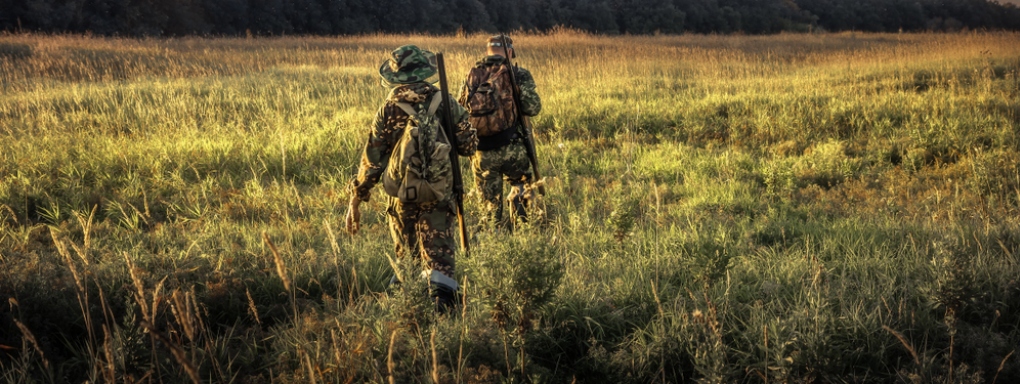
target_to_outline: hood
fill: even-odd
[[[428,97],[429,97],[439,89],[434,86],[424,82],[418,82],[416,83],[401,85],[394,87],[387,101],[394,102],[403,102],[411,104],[417,104],[425,102]]]

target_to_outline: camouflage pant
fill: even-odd
[[[482,208],[483,212],[482,218],[503,226],[509,225],[509,220],[504,220],[503,213],[503,180],[510,184],[510,192],[507,198],[510,202],[513,209],[512,216],[526,221],[525,208],[531,197],[530,183],[532,178],[531,167],[524,144],[516,140],[503,147],[489,151],[477,151],[472,158],[472,164],[476,186],[481,193],[483,200]]]
[[[397,257],[402,258],[410,255],[422,259],[424,270],[423,275],[429,275],[432,282],[437,282],[456,290],[458,286],[454,277],[455,266],[454,257],[455,246],[453,232],[456,218],[448,202],[423,204],[401,203],[395,198],[391,198],[387,211],[391,236],[396,246]]]

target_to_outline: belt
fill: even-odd
[[[489,151],[498,149],[510,144],[515,140],[520,138],[518,126],[513,126],[492,136],[480,137],[477,149],[481,151]]]

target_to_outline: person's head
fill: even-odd
[[[391,52],[391,57],[382,62],[379,71],[381,77],[384,85],[394,85],[407,84],[427,81],[437,73],[437,64],[436,55],[429,51],[421,49],[414,45],[404,45]]]
[[[517,58],[513,48],[513,40],[508,36],[505,37],[507,45],[504,50],[502,35],[493,35],[487,41],[487,54],[490,55],[506,56],[507,51],[509,53],[511,58]]]

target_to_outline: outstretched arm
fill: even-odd
[[[379,181],[388,164],[390,156],[407,122],[406,115],[396,113],[396,107],[388,104],[380,108],[376,115],[374,122],[363,152],[357,176],[352,183],[353,193],[363,201],[369,201],[371,196],[371,190]]]
[[[360,226],[360,211],[359,206],[362,201],[369,201],[371,196],[371,189],[377,184],[388,164],[390,155],[407,121],[406,117],[400,118],[392,111],[386,109],[396,108],[385,104],[377,113],[370,133],[363,152],[358,172],[350,187],[351,195],[345,221],[345,229],[352,234],[356,234]]]

